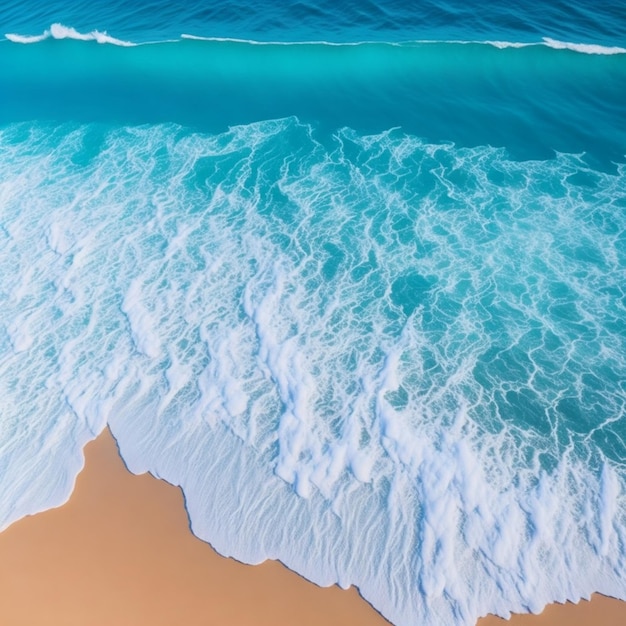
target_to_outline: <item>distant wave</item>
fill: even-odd
[[[27,36],[14,33],[6,33],[5,38],[15,43],[26,44],[37,43],[50,38],[57,39],[72,39],[86,41],[96,41],[101,44],[110,44],[127,47],[138,45],[134,43],[112,37],[105,32],[96,30],[86,33],[82,33],[71,27],[65,26],[59,23],[54,23],[40,35]]]
[[[615,46],[604,46],[595,44],[591,44],[564,42],[545,37],[542,42],[532,43],[525,43],[501,41],[488,41],[482,42],[501,48],[518,48],[536,46],[545,46],[559,50],[569,50],[585,54],[606,55],[622,54],[626,53],[626,48]],[[472,42],[462,42],[465,43],[474,43]]]
[[[586,54],[600,54],[604,55],[621,54],[626,53],[626,49],[621,47],[615,46],[610,47],[592,44],[575,43],[563,42],[546,37],[543,41],[545,45],[555,49],[567,49]]]
[[[396,42],[378,41],[334,42],[322,40],[300,41],[266,41],[221,37],[208,37],[184,33],[180,35],[180,40],[193,40],[197,41],[242,43],[254,45],[320,45],[341,47],[346,46],[373,45],[408,46],[440,44],[463,45],[489,45],[500,49],[544,46],[558,50],[568,50],[584,54],[605,55],[626,54],[626,48],[615,46],[604,46],[599,44],[566,42],[544,37],[541,42],[516,42],[492,40],[477,41],[467,40],[420,40]],[[95,30],[87,33],[81,33],[72,27],[68,27],[58,23],[54,23],[40,35],[23,35],[15,33],[5,33],[5,38],[11,42],[23,44],[37,43],[50,38],[57,39],[72,39],[84,41],[96,41],[102,44],[109,44],[127,47],[141,44],[120,39],[108,35],[106,31]],[[164,43],[162,42],[146,42],[150,43]]]

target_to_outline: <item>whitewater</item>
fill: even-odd
[[[300,42],[231,29],[215,35],[178,22],[166,33],[143,29],[144,36],[97,25],[25,24],[6,18],[0,58],[0,527],[67,501],[83,462],[82,448],[109,424],[128,468],[182,486],[192,531],[223,554],[251,564],[274,558],[319,585],[357,586],[362,596],[395,625],[471,625],[486,613],[538,612],[549,602],[581,599],[596,591],[626,600],[626,130],[623,125],[626,61],[624,42],[612,36],[580,38],[556,29],[517,39],[500,32],[438,32],[438,38],[379,37],[366,28],[347,43],[303,32]]]

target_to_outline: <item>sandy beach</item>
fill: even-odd
[[[106,430],[85,448],[86,465],[78,477],[74,493],[66,505],[20,520],[0,534],[0,625],[5,626],[147,626],[253,625],[300,626],[356,624],[364,626],[383,626],[388,623],[358,595],[356,589],[319,588],[274,561],[252,567],[220,556],[207,544],[194,537],[189,529],[181,490],[149,475],[134,476],[125,468],[110,430]]]
[[[0,624],[11,626],[170,626],[175,624],[241,626],[291,626],[338,625],[383,626],[388,623],[356,593],[356,589],[318,588],[275,561],[252,567],[220,556],[190,533],[181,490],[148,475],[136,476],[127,471],[108,428],[85,449],[86,463],[70,501],[62,507],[20,520],[0,535]],[[497,626],[509,623],[515,626],[542,626],[559,624],[615,626],[626,623],[626,603],[599,596],[579,605],[551,606],[540,616],[513,616],[510,622],[491,617],[479,621],[479,626]]]

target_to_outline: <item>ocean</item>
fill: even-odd
[[[584,598],[596,591],[626,600],[626,13],[620,2],[432,2],[300,0],[296,2],[6,1],[0,8],[0,480],[0,527],[67,501],[83,462],[82,447],[109,425],[129,470],[150,473],[183,488],[192,531],[223,554],[251,564],[274,558],[319,585],[357,586],[362,596],[396,626],[473,625],[480,615],[541,610],[546,603]]]

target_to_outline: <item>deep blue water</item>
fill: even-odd
[[[82,462],[82,446],[109,424],[132,471],[147,471],[183,487],[193,530],[223,553],[250,563],[274,557],[319,584],[357,585],[365,598],[395,624],[473,624],[481,614],[541,609],[549,601],[576,600],[596,590],[626,599],[626,123],[626,16],[619,3],[373,3],[43,3],[25,2],[0,6],[0,190],[0,527],[67,499]]]
[[[156,0],[128,3],[121,0],[96,0],[88,2],[48,2],[27,0],[21,3],[4,3],[1,18],[6,32],[36,35],[56,21],[71,26],[82,32],[106,31],[120,38],[135,41],[150,41],[179,38],[182,33],[208,37],[222,37],[268,41],[323,41],[343,42],[368,41],[460,40],[480,41],[485,39],[519,42],[534,42],[546,37],[571,42],[623,46],[626,38],[626,22],[622,3],[616,1],[552,2],[531,1],[517,4],[491,0],[480,2],[447,1],[355,0],[336,2],[331,0],[278,2],[269,0],[247,3],[240,0],[172,2]]]

